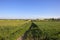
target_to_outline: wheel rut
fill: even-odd
[[[25,32],[23,36],[18,39],[19,40],[40,40],[41,38],[41,36],[42,32],[36,24],[32,22],[32,23],[29,29]]]

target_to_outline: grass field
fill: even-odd
[[[21,20],[0,20],[0,40],[17,40],[18,36],[19,37],[29,28],[30,24],[27,23],[31,23],[29,21]]]
[[[27,21],[23,20],[0,20],[0,26],[16,26],[21,25]]]
[[[38,21],[24,20],[0,20],[0,40],[16,40],[21,37],[23,38],[23,40],[60,40],[60,21]],[[22,36],[23,36],[24,37],[22,37]]]
[[[42,36],[41,37],[43,38],[41,39],[52,40],[60,40],[60,21],[42,21],[38,22],[38,21],[34,23],[39,27],[42,32],[42,35],[41,33]]]

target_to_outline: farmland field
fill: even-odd
[[[27,23],[31,23],[29,21],[21,20],[0,20],[0,40],[17,40],[18,36],[19,37],[29,28],[30,24]]]
[[[60,21],[38,21],[24,20],[0,20],[0,40],[60,40]],[[21,37],[22,37],[22,38],[21,39]]]
[[[60,40],[60,21],[42,21],[38,22],[38,21],[34,23],[39,27],[42,32],[42,35],[41,33],[42,36],[41,37],[43,38],[41,39],[50,40]]]

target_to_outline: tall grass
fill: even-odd
[[[0,40],[18,40],[16,39],[24,34],[24,33],[29,27],[31,23],[30,21],[26,21],[18,20],[19,21],[15,20],[8,20],[10,21],[6,20],[2,20],[4,21],[0,20]]]
[[[60,21],[47,21],[45,22],[41,21],[39,22],[35,22],[35,24],[39,27],[42,32],[43,32],[41,37],[45,40],[60,40]]]
[[[60,40],[60,21],[35,21],[27,20],[29,21],[23,20],[0,20],[0,40],[16,40],[20,38],[21,36],[23,39],[24,40]]]

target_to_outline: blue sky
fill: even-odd
[[[9,18],[7,19],[11,18],[15,18],[13,19],[18,18],[20,19],[21,18],[52,18],[52,17],[56,18],[60,17],[60,0],[0,0],[0,18]]]

